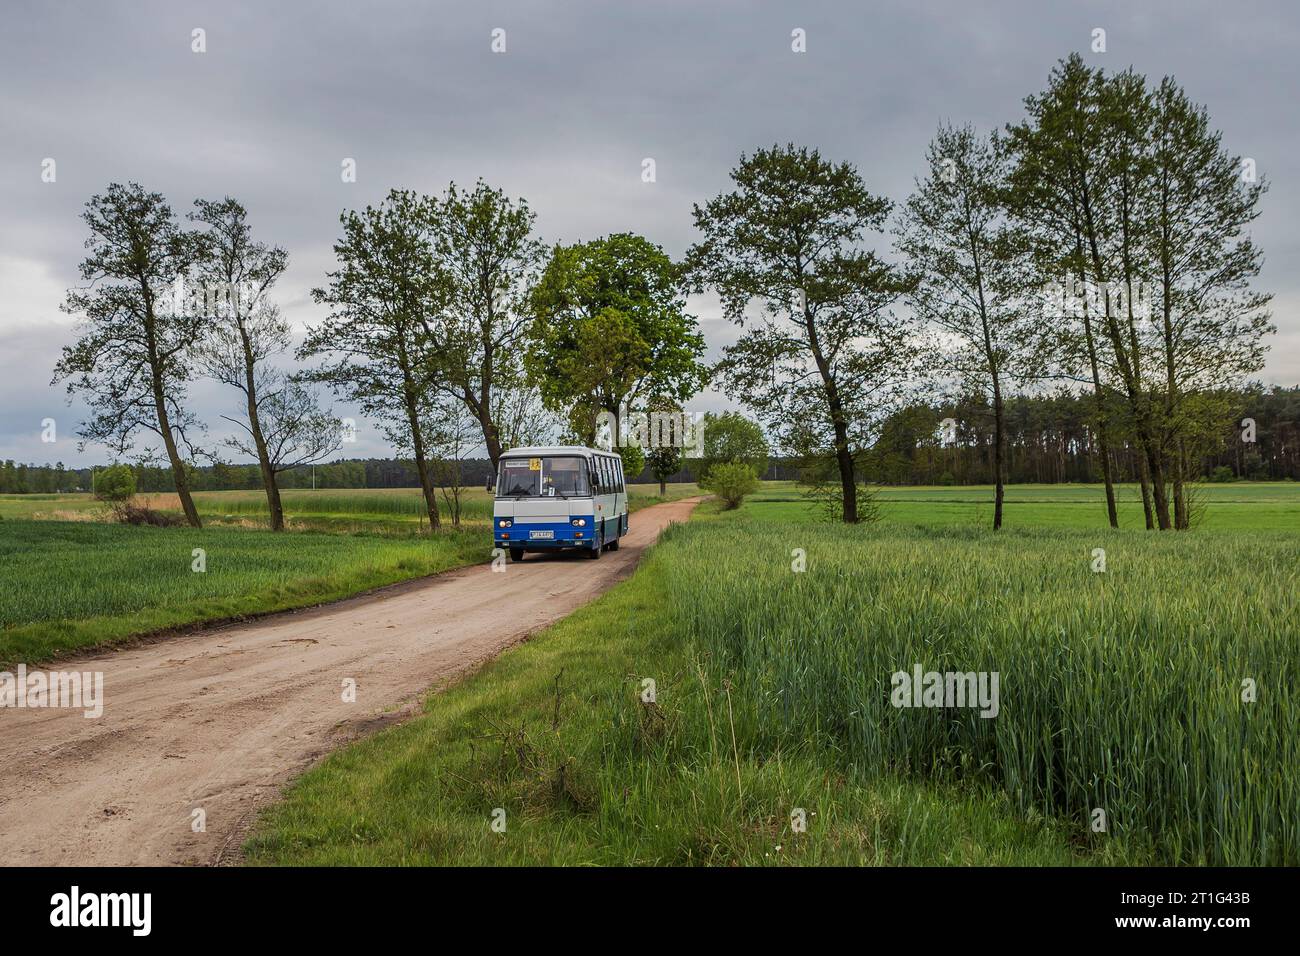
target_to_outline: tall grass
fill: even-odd
[[[339,516],[368,515],[417,519],[426,513],[425,501],[417,489],[402,489],[392,492],[369,492],[287,491],[282,493],[282,503],[288,515]],[[199,496],[199,504],[205,511],[236,515],[269,515],[269,508],[265,498],[260,492],[255,495],[233,497]],[[491,515],[491,500],[481,495],[469,494],[462,499],[462,517],[487,520]],[[446,504],[440,493],[438,504],[444,518],[448,518]]]
[[[812,749],[856,774],[972,781],[1001,788],[1020,811],[1076,821],[1081,839],[1104,841],[1088,826],[1097,807],[1105,812],[1107,833],[1154,844],[1161,859],[1176,864],[1295,864],[1300,861],[1300,616],[1295,536],[1279,534],[1149,535],[1140,532],[1030,531],[994,534],[977,530],[862,529],[777,521],[762,523],[743,517],[673,529],[666,581],[673,600],[664,611],[716,681],[730,685],[738,746],[755,755]],[[891,675],[916,664],[928,671],[996,671],[1000,676],[1000,713],[988,720],[969,709],[897,709],[890,703]],[[1095,546],[1107,549],[1107,572],[1093,573],[1090,555]],[[807,571],[791,571],[794,548],[807,551]],[[1256,702],[1242,702],[1243,680],[1259,688]]]

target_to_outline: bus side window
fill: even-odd
[[[594,494],[602,496],[605,492],[605,483],[603,465],[602,459],[598,456],[592,459],[593,468],[595,477],[595,489]]]
[[[625,477],[622,459],[621,458],[616,461],[617,483],[617,489],[619,493],[626,493]]]
[[[608,465],[609,463],[607,458],[600,458],[602,481],[602,494],[610,494],[610,486]]]

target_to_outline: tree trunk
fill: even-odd
[[[176,492],[190,527],[201,528],[201,521],[191,496],[188,474],[180,457],[170,423],[161,374],[162,363],[157,351],[152,294],[146,283],[142,281],[146,309],[145,322],[145,333],[150,371],[152,392],[158,425],[171,466]]]
[[[1004,495],[1005,446],[1004,409],[998,377],[995,372],[993,379],[995,430],[994,457],[995,487],[995,505],[993,523],[994,530],[1000,530],[1002,523]]]
[[[1138,469],[1146,530],[1154,530],[1155,522],[1152,504],[1152,494],[1147,455],[1144,447],[1138,457]]]
[[[836,440],[836,456],[840,477],[843,498],[842,521],[848,524],[856,524],[858,520],[856,485],[853,459],[848,447],[847,430],[840,412],[837,407],[833,412],[835,419],[834,423]]]
[[[1154,501],[1159,530],[1170,530],[1172,526],[1170,517],[1163,457],[1149,436],[1145,440],[1146,452],[1151,476]]]
[[[191,496],[189,478],[184,464],[181,460],[171,429],[161,385],[155,378],[154,389],[155,406],[160,429],[171,466],[177,494],[190,527],[201,528],[201,520]]]
[[[490,389],[485,385],[482,395],[476,398],[467,388],[462,391],[464,401],[479,424],[484,437],[485,448],[494,470],[498,468],[501,455],[504,449],[501,445],[499,431],[491,416],[490,397]]]
[[[1102,468],[1109,523],[1111,528],[1119,528],[1107,436],[1108,418],[1105,408],[1105,400],[1100,375],[1091,323],[1085,300],[1083,315],[1085,335],[1098,413],[1097,439]]]
[[[999,370],[994,349],[984,292],[983,272],[976,237],[968,226],[969,245],[974,265],[985,360],[988,364],[993,395],[995,427],[993,458],[993,465],[995,489],[995,504],[993,526],[995,531],[1001,529],[1004,497],[1004,410],[1001,392]]]
[[[429,519],[431,531],[440,530],[440,517],[436,494],[426,456],[413,383],[408,379],[404,386],[408,423],[411,430],[413,452]]]
[[[841,485],[842,501],[842,521],[847,524],[858,524],[858,514],[854,462],[849,449],[846,423],[836,381],[821,349],[810,306],[804,302],[804,322],[809,344],[825,390],[834,432],[834,447]],[[795,272],[802,274],[802,264]]]
[[[283,511],[273,464],[269,458],[269,452],[260,425],[257,407],[257,400],[253,387],[253,369],[249,366],[247,376],[249,382],[248,399],[247,405],[251,431],[258,457],[260,471],[271,519],[271,530],[282,531],[284,526]]]
[[[1172,482],[1174,503],[1174,526],[1176,530],[1188,530],[1190,526],[1190,517],[1187,510],[1186,494],[1184,483],[1185,454],[1180,442],[1173,464]]]
[[[666,496],[666,481],[662,480],[659,483],[659,495],[661,498]]]
[[[238,325],[244,360],[244,387],[250,430],[254,442],[264,489],[267,498],[272,531],[284,531],[283,511],[274,464],[270,460],[268,447],[260,426],[259,405],[256,382],[256,361],[250,339],[241,314]]]

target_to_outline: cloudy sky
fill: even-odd
[[[133,180],[165,194],[180,213],[197,197],[235,196],[245,202],[258,237],[289,249],[291,264],[275,295],[286,316],[300,328],[321,316],[308,293],[330,267],[339,212],[381,199],[391,186],[433,191],[480,177],[530,201],[543,239],[568,242],[624,230],[641,232],[678,257],[694,240],[690,205],[720,193],[740,152],[779,141],[815,145],[829,158],[854,161],[874,192],[904,199],[936,124],[949,120],[988,128],[1019,119],[1023,96],[1041,89],[1054,62],[1074,50],[1109,70],[1133,66],[1152,77],[1173,73],[1208,110],[1230,150],[1253,158],[1272,185],[1254,233],[1267,255],[1260,287],[1275,293],[1276,335],[1264,380],[1300,383],[1300,194],[1300,137],[1295,111],[1300,10],[1292,0],[1231,4],[1177,0],[970,3],[965,0],[820,0],[816,3],[679,0],[516,0],[512,2],[204,3],[110,2],[9,3],[0,37],[0,458],[85,464],[106,460],[103,449],[77,450],[75,428],[84,410],[48,381],[61,347],[74,339],[74,320],[57,310],[83,256],[82,204],[110,182]],[[237,408],[234,395],[211,383],[197,383],[191,405],[210,424]],[[735,335],[709,300],[693,301],[713,353]],[[387,446],[363,420],[347,456],[386,455]],[[357,182],[341,182],[340,163],[355,158]],[[791,30],[805,30],[807,53],[791,51]],[[1090,52],[1095,28],[1106,30],[1106,53]],[[40,440],[45,418],[57,421],[57,442]],[[655,159],[657,182],[641,182],[644,158]],[[193,30],[205,30],[206,53],[192,52]],[[42,162],[55,159],[56,182],[42,182]],[[720,408],[724,398],[706,394],[696,408]],[[505,53],[491,51],[495,29],[504,30]]]

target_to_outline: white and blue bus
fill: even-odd
[[[618,550],[621,537],[628,532],[628,503],[621,457],[614,453],[581,446],[540,446],[515,448],[503,453],[499,461],[493,519],[495,545],[509,550],[512,561],[522,561],[526,553],[571,550],[585,551],[590,558],[599,559],[602,550]]]

